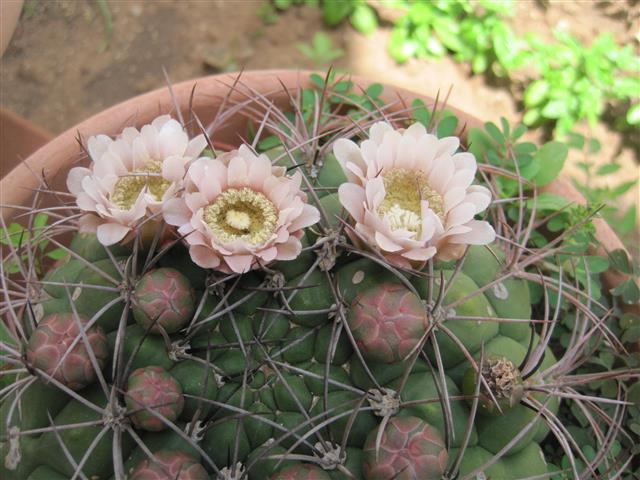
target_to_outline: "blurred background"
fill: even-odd
[[[639,54],[640,1],[632,0],[599,1],[499,0],[216,0],[205,1],[163,0],[152,1],[80,0],[2,0],[2,38],[10,32],[9,10],[17,10],[17,25],[0,62],[0,105],[5,115],[19,115],[44,137],[55,134],[120,101],[165,85],[163,66],[173,82],[216,73],[244,69],[336,69],[434,96],[452,89],[448,103],[482,119],[499,124],[501,116],[514,123],[524,122],[532,129],[527,135],[534,141],[562,140],[571,146],[565,169],[590,202],[609,204],[603,213],[637,254],[640,144],[640,65]],[[4,145],[9,131],[4,121]]]

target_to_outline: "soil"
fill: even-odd
[[[164,85],[163,67],[172,83],[217,72],[243,69],[306,68],[324,68],[302,54],[297,47],[299,43],[309,43],[322,24],[319,9],[304,6],[289,8],[268,25],[257,13],[267,0],[155,1],[106,0],[112,20],[112,34],[108,33],[106,18],[100,9],[100,2],[88,0],[57,1],[51,0],[26,0],[24,10],[13,38],[0,63],[0,105],[14,111],[53,133],[59,133],[91,115],[122,100]],[[345,24],[328,32],[335,47],[343,49],[346,55],[334,62],[336,68],[435,96],[438,91],[445,93],[452,87],[449,103],[485,120],[497,122],[502,115],[513,121],[520,119],[519,105],[508,88],[483,76],[473,76],[467,67],[448,58],[436,61],[414,60],[398,66],[386,52],[390,28],[381,28],[367,38]],[[553,39],[553,28],[565,28],[586,43],[602,31],[611,31],[619,43],[638,42],[638,20],[640,16],[640,3],[634,0],[602,1],[523,1],[515,1],[516,9],[510,25],[519,34],[533,32],[546,39]],[[599,139],[603,147],[598,162],[618,162],[623,167],[617,173],[598,180],[612,185],[638,177],[637,157],[622,136],[603,123],[592,128],[580,126],[581,133]],[[569,161],[568,170],[572,176],[581,176],[576,164],[584,159],[576,153]],[[625,205],[638,204],[639,189],[635,188],[622,200]]]

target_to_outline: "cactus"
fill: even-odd
[[[133,310],[134,316],[139,325],[154,332],[159,332],[161,328],[170,334],[179,330],[189,320],[195,308],[195,300],[193,291],[187,279],[179,271],[169,268],[160,268],[149,272],[141,278],[135,290],[133,301]]]
[[[6,244],[7,257],[22,267],[17,274],[3,273],[3,324],[0,333],[0,454],[2,479],[89,478],[96,480],[135,478],[210,478],[214,480],[449,478],[507,478],[545,475],[563,446],[564,464],[577,479],[606,469],[614,476],[625,468],[624,436],[617,425],[624,413],[622,380],[634,374],[622,365],[583,374],[591,353],[602,348],[618,361],[622,349],[608,321],[609,309],[566,280],[563,263],[549,266],[561,251],[524,242],[531,237],[505,200],[490,207],[489,219],[499,219],[497,242],[465,248],[465,238],[485,244],[491,236],[485,220],[470,218],[484,210],[485,188],[456,187],[449,196],[438,193],[446,175],[405,171],[419,159],[429,164],[436,152],[454,182],[473,181],[468,154],[445,155],[458,141],[427,136],[422,127],[398,122],[403,131],[372,122],[381,113],[375,109],[363,117],[321,114],[314,129],[300,124],[307,115],[275,116],[292,122],[284,128],[269,114],[277,107],[251,92],[245,92],[256,104],[250,107],[233,106],[254,119],[262,107],[265,129],[281,133],[286,146],[268,152],[272,166],[246,146],[235,152],[217,152],[217,158],[171,160],[164,170],[179,169],[170,179],[159,179],[158,165],[150,164],[118,177],[116,201],[138,198],[147,205],[135,222],[103,207],[86,212],[87,197],[76,202],[83,218],[61,216],[69,205],[49,211],[56,221],[36,234],[63,250],[64,258],[41,273],[31,264],[39,246]],[[564,425],[576,412],[603,454],[589,457],[574,437],[576,429]],[[400,158],[400,151],[410,160],[392,174],[357,162]],[[617,383],[617,397],[600,400],[587,389],[604,381]],[[573,331],[559,339],[554,334],[562,315],[571,315]],[[503,179],[493,166],[482,171],[496,193]],[[373,152],[373,143],[395,139],[400,150]],[[74,196],[90,182],[77,182],[89,169],[70,175]],[[92,155],[99,155],[108,140],[99,136],[90,142]],[[129,130],[110,154],[125,154]],[[370,129],[369,143],[344,143]],[[212,210],[218,188],[230,193]],[[411,157],[415,141],[420,136],[424,150]],[[452,210],[460,197],[475,205]],[[171,122],[174,140],[186,132]],[[149,136],[167,118],[144,129]],[[47,209],[36,205],[25,217]],[[162,151],[148,145],[149,157]],[[442,149],[428,150],[439,141]]]
[[[438,432],[426,423],[416,417],[405,417],[401,416],[391,419],[385,428],[378,446],[376,441],[378,433],[375,429],[368,436],[364,446],[364,475],[369,480],[411,479],[418,478],[428,480],[441,479],[447,464],[447,452],[443,440]]]
[[[162,480],[166,479],[185,480],[208,480],[208,475],[205,469],[190,456],[182,452],[174,452],[166,450],[162,450],[153,454],[153,459],[146,459],[133,469],[129,478],[132,480]]]
[[[383,284],[375,289],[365,291],[354,299],[348,318],[350,327],[357,345],[365,359],[386,363],[396,363],[400,362],[410,355],[428,330],[428,319],[420,299],[405,287],[395,284]]]
[[[104,366],[109,356],[106,336],[100,327],[86,328],[88,321],[84,318],[70,313],[65,314],[52,314],[42,319],[37,328],[30,337],[26,352],[27,360],[33,368],[40,369],[53,378],[73,390],[79,390],[92,383],[96,380],[97,374]]]
[[[128,407],[133,413],[131,417],[134,424],[139,428],[150,431],[158,431],[167,427],[163,421],[172,422],[179,417],[184,407],[184,399],[181,386],[163,367],[149,366],[132,371],[128,379],[125,400]]]

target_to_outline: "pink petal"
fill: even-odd
[[[95,161],[103,155],[106,152],[109,145],[113,140],[106,135],[97,135],[89,138],[87,142],[87,149],[92,160]]]
[[[358,169],[363,172],[366,170],[366,166],[361,154],[360,150],[354,142],[340,137],[333,145],[333,152],[336,158],[351,181],[357,180],[351,177],[350,170],[347,166],[349,164],[353,164]]]
[[[169,225],[180,226],[188,223],[191,215],[191,212],[182,198],[173,198],[164,202],[162,209],[164,219]]]
[[[481,212],[485,210],[489,205],[491,201],[491,195],[490,190],[485,187],[478,185],[471,185],[467,191],[467,194],[464,199],[464,203],[471,203],[475,205],[476,209],[476,214]]]
[[[142,137],[139,137],[134,140],[132,147],[132,161],[131,170],[138,170],[142,169],[151,158],[156,159],[160,157],[156,154],[154,155],[149,149]]]
[[[460,139],[454,135],[449,137],[445,137],[438,140],[438,145],[436,154],[436,158],[442,156],[442,155],[449,156],[453,155],[459,147],[460,143]]]
[[[83,191],[82,184],[82,179],[86,176],[90,175],[91,171],[87,168],[81,167],[75,167],[70,170],[67,179],[66,184],[68,189],[70,193],[76,195]]]
[[[457,205],[465,199],[466,191],[463,187],[455,187],[446,191],[443,200],[443,206],[444,212],[447,212]]]
[[[475,205],[468,203],[462,203],[457,206],[448,213],[446,222],[448,227],[456,226],[465,224],[472,219],[475,214]]]
[[[377,177],[368,181],[365,187],[365,194],[368,207],[374,210],[378,210],[377,209],[384,199],[385,195],[385,192],[383,180],[381,177]]]
[[[173,121],[176,123],[177,127],[169,128],[174,124],[171,122],[167,123],[162,129],[158,135],[158,140],[160,157],[159,159],[165,158],[171,156],[183,156],[188,144],[188,137],[178,122]]]
[[[441,193],[446,192],[445,187],[453,176],[455,169],[453,161],[450,157],[441,157],[435,159],[433,168],[432,168],[428,177],[428,181],[432,188]]]
[[[363,188],[353,183],[344,183],[339,186],[338,192],[339,200],[342,205],[349,213],[354,220],[358,222],[363,222],[364,210],[365,193]]]
[[[200,134],[189,141],[188,145],[184,152],[184,156],[190,158],[197,158],[208,145],[206,138],[204,134]]]
[[[228,167],[227,174],[227,184],[231,187],[243,187],[249,183],[249,179],[247,171],[247,164],[244,159],[239,155],[235,155],[237,156],[232,157]]]
[[[416,140],[413,136],[404,134],[399,143],[397,156],[395,164],[398,167],[413,170],[415,167],[416,160],[417,144]]]
[[[315,224],[319,222],[320,218],[320,214],[317,208],[313,206],[308,204],[304,204],[302,212],[290,225],[288,230],[292,232],[308,227]]]
[[[97,226],[97,237],[99,241],[102,245],[108,246],[117,243],[122,240],[131,229],[128,227],[120,224],[112,223],[108,223]]]
[[[77,195],[76,203],[81,210],[88,211],[96,211],[96,201],[83,191]]]
[[[162,176],[166,179],[175,182],[182,180],[184,176],[187,165],[184,158],[181,156],[170,156],[165,158],[162,164]]]
[[[171,121],[178,123],[176,121],[172,119],[170,115],[166,114],[156,117],[151,123],[151,124],[155,129],[159,131],[164,125]]]
[[[297,238],[293,237],[289,237],[288,241],[275,245],[278,251],[276,259],[281,260],[293,260],[298,257],[301,252],[302,247],[300,242]]]
[[[468,152],[459,152],[452,156],[457,170],[472,170],[474,175],[477,169],[477,165],[475,157],[472,153]]]
[[[437,150],[438,140],[436,136],[430,134],[426,134],[420,138],[416,147],[417,153],[417,167],[429,174],[434,165],[434,161]]]
[[[369,134],[369,138],[378,144],[381,144],[385,133],[392,130],[392,127],[386,122],[377,122],[370,127]]]
[[[193,212],[197,211],[209,203],[208,199],[200,192],[195,192],[191,193],[184,194],[184,200],[188,208]]]
[[[262,250],[256,254],[262,261],[262,263],[269,263],[274,260],[277,256],[278,251],[277,247],[272,247]]]
[[[120,158],[114,155],[110,152],[105,152],[102,156],[94,161],[93,168],[94,176],[101,177],[112,174],[121,175],[128,173],[128,169],[123,164]]]
[[[245,273],[251,270],[252,264],[254,260],[253,255],[248,255],[234,254],[236,255],[225,256],[224,260],[231,270],[236,273]]]
[[[262,190],[262,187],[266,178],[270,177],[272,167],[271,162],[266,155],[261,155],[253,158],[255,159],[249,164],[248,175],[248,184],[255,190]]]
[[[203,268],[217,268],[220,264],[220,258],[215,254],[213,250],[207,247],[200,245],[192,245],[189,249],[190,256],[194,263],[198,265]]]
[[[396,252],[402,250],[402,247],[386,236],[379,232],[375,232],[375,239],[378,246],[385,251],[390,252]]]
[[[143,152],[143,145],[148,157],[156,159],[160,159],[160,154],[158,142],[158,132],[159,128],[155,127],[152,122],[152,125],[146,125],[141,128],[141,136],[133,142],[134,160],[143,158],[135,154],[141,155]]]
[[[492,243],[495,239],[495,231],[489,223],[485,221],[472,220],[465,225],[473,229],[469,232],[452,236],[449,240],[451,243],[458,244],[463,244],[482,245]]]
[[[459,170],[455,172],[447,184],[444,188],[444,192],[452,188],[459,187],[466,189],[470,186],[474,179],[474,174],[472,170],[464,169],[466,170]]]
[[[405,136],[410,136],[417,140],[421,137],[427,133],[425,126],[418,122],[416,122],[406,129],[404,133]]]
[[[429,247],[412,249],[401,254],[404,257],[410,260],[417,261],[424,261],[428,260],[433,257],[436,253],[436,248],[432,246]]]

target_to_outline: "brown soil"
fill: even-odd
[[[296,68],[319,68],[298,50],[297,44],[310,41],[322,25],[319,10],[307,7],[294,7],[281,14],[274,24],[266,25],[256,13],[265,0],[159,1],[107,1],[113,20],[113,33],[108,43],[104,19],[97,2],[86,0],[26,0],[23,14],[10,45],[0,63],[0,104],[24,116],[53,133],[61,132],[92,114],[127,98],[164,85],[163,66],[173,82],[221,71],[245,69]],[[367,38],[345,25],[328,32],[335,46],[345,50],[345,56],[335,62],[336,67],[380,81],[433,95],[453,87],[449,102],[484,120],[498,121],[501,115],[515,121],[521,117],[514,96],[504,85],[492,85],[482,76],[471,76],[468,68],[447,58],[439,61],[412,60],[401,66],[396,65],[386,52],[389,29],[383,28]],[[583,41],[588,42],[601,31],[612,31],[619,43],[636,42],[640,5],[635,1],[523,1],[517,2],[511,25],[520,34],[532,31],[549,40],[555,27],[566,28]],[[603,123],[594,128],[580,127],[582,133],[599,139],[604,147],[599,158],[603,163],[617,161],[624,167],[617,174],[600,180],[612,184],[639,176],[633,150],[624,146],[622,137]],[[639,190],[635,189],[624,200],[624,204],[638,203]],[[574,164],[583,159],[577,154],[570,162],[569,172],[580,175]]]

